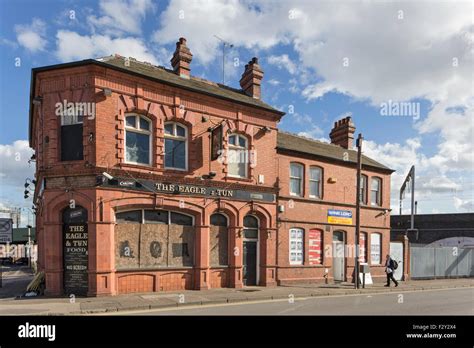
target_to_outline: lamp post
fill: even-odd
[[[361,191],[360,193],[361,185],[361,171],[362,167],[361,162],[362,146],[362,142],[363,138],[360,132],[357,139],[356,146],[358,151],[357,156],[357,183],[356,187],[357,191],[356,198],[356,220],[355,243],[355,264],[354,275],[355,279],[354,283],[357,290],[359,287],[359,249],[360,227],[360,211]]]

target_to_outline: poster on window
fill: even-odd
[[[380,264],[381,262],[381,253],[380,249],[381,239],[381,235],[377,233],[373,233],[372,235],[371,233],[371,263],[374,264]]]
[[[312,265],[317,265],[321,264],[322,242],[322,234],[320,230],[319,230],[314,229],[309,231],[309,241],[308,250],[309,264]]]
[[[359,249],[360,251],[359,255],[359,260],[362,264],[363,263],[367,262],[366,257],[366,233],[361,232],[363,233],[360,234],[359,243]]]

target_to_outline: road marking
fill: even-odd
[[[246,301],[231,303],[196,305],[182,306],[170,308],[162,308],[138,310],[124,311],[101,313],[84,314],[87,315],[103,316],[114,315],[127,315],[135,313],[152,312],[158,312],[175,311],[193,309],[205,309],[209,308],[230,306],[254,304],[276,302],[287,302],[288,298],[284,298],[280,299],[274,299]],[[463,290],[470,289],[474,290],[474,287],[468,286],[463,287],[430,289],[423,290],[421,289],[415,290],[395,291],[379,293],[359,294],[329,295],[304,297],[294,297],[295,304],[299,301],[304,301],[310,299],[323,299],[343,297],[363,296],[367,295],[371,297],[375,295],[395,295],[401,292],[405,293],[409,293],[433,291],[454,290]]]

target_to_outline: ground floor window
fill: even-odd
[[[362,263],[366,263],[367,261],[367,234],[366,232],[362,232],[360,233],[359,242],[359,251],[360,249],[359,257],[359,261]]]
[[[381,264],[381,234],[379,233],[372,233],[371,236],[371,264]]]
[[[217,213],[210,216],[210,265],[215,267],[216,266],[228,266],[228,220],[226,216],[222,214]]]
[[[116,269],[150,268],[157,267],[192,267],[194,263],[195,230],[193,224],[193,217],[182,213],[162,210],[135,210],[116,213],[115,239],[116,243]]]
[[[299,228],[290,228],[289,250],[289,254],[290,258],[289,257],[290,264],[303,264],[304,256],[303,250],[304,236],[304,230]]]

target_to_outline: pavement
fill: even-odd
[[[271,315],[284,316],[319,315],[330,316],[353,315],[373,315],[426,316],[434,316],[438,315],[449,316],[474,315],[474,288],[437,289],[418,291],[390,292],[383,292],[368,294],[339,295],[299,298],[292,300],[288,299],[246,302],[229,304],[203,305],[154,309],[138,310],[123,312],[107,312],[100,315],[175,316],[243,316],[264,316]]]
[[[414,280],[400,283],[399,287],[384,287],[382,283],[367,285],[365,289],[354,289],[354,285],[349,283],[329,284],[304,284],[296,286],[282,286],[269,288],[263,287],[247,287],[243,289],[234,289],[230,288],[203,290],[188,290],[172,292],[138,293],[106,297],[85,298],[77,297],[15,297],[23,294],[26,287],[32,277],[32,273],[24,268],[4,273],[3,286],[0,290],[0,315],[73,315],[104,314],[112,312],[120,312],[133,311],[180,308],[186,306],[204,306],[222,304],[242,303],[255,301],[278,300],[288,299],[289,301],[312,297],[342,296],[363,294],[367,295],[371,294],[396,293],[442,289],[474,288],[474,279],[470,278],[426,280]]]

